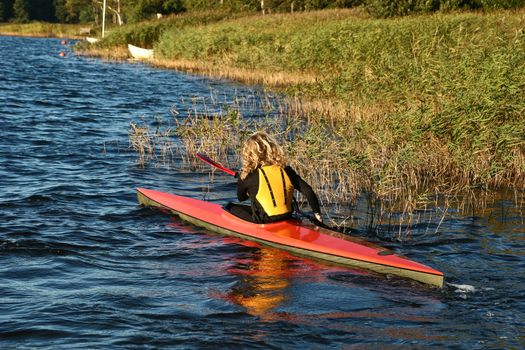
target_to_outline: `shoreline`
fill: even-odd
[[[269,72],[264,70],[240,68],[224,66],[220,68],[197,60],[193,61],[187,60],[160,59],[155,58],[151,59],[143,60],[138,61],[155,68],[168,69],[193,74],[197,74],[216,79],[224,79],[246,84],[251,85],[263,85],[264,87],[285,88],[297,84],[311,84],[315,83],[317,78],[315,74],[309,74],[303,73],[299,74],[282,71],[276,72]],[[75,54],[82,56],[105,59],[113,61],[125,61],[132,58],[127,48],[119,46],[109,48],[92,48],[75,51]]]
[[[0,23],[0,36],[26,37],[39,38],[53,38],[77,40],[85,39],[84,38],[89,35],[83,34],[86,30],[92,33],[96,32],[91,25],[81,24],[73,24],[53,23],[37,21],[22,24],[18,23],[9,23],[4,22]]]
[[[60,34],[53,35],[34,33],[30,34],[24,33],[18,33],[0,32],[0,36],[20,37],[35,38],[48,38],[52,39],[55,38],[64,39],[77,40],[81,40],[85,39],[85,36],[76,35],[72,35],[60,33]]]

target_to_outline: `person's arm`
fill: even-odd
[[[309,184],[304,181],[290,166],[286,166],[285,170],[291,181],[294,187],[305,196],[317,220],[322,221],[320,213],[320,208],[319,201],[317,196]]]
[[[254,176],[254,174],[250,173],[244,180],[239,177],[237,184],[237,197],[239,201],[244,201],[248,199],[249,195],[250,189],[257,188],[258,188],[258,176]]]
[[[239,178],[237,184],[237,196],[238,200],[242,202],[242,201],[247,200],[249,196],[248,195],[246,183],[246,180],[243,180]]]

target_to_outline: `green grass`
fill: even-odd
[[[317,78],[315,83],[292,85],[288,91],[312,98],[343,103],[347,107],[344,113],[329,112],[332,138],[341,141],[340,155],[355,154],[369,160],[361,164],[382,164],[384,176],[394,176],[403,169],[414,169],[418,177],[432,177],[435,183],[458,182],[466,188],[478,187],[491,188],[512,184],[523,186],[525,135],[525,12],[468,13],[427,15],[384,20],[356,17],[352,11],[337,10],[291,15],[256,16],[214,23],[204,26],[191,26],[164,31],[154,46],[160,57],[170,60],[191,60],[218,67],[246,68],[256,70],[313,73]],[[361,144],[364,149],[349,151],[355,143]],[[352,156],[348,157],[349,164],[354,164]],[[441,160],[446,172],[438,166]],[[358,116],[352,110],[356,108],[360,111]]]
[[[225,11],[204,11],[206,12],[187,13],[179,15],[174,15],[157,20],[151,20],[127,25],[120,27],[113,26],[111,31],[98,46],[100,47],[123,46],[129,43],[140,47],[151,48],[158,42],[160,36],[167,30],[178,30],[182,28],[200,26],[246,15],[239,13],[233,13]]]

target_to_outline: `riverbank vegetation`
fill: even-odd
[[[283,88],[289,98],[279,109],[281,130],[271,127],[267,118],[264,125],[246,126],[220,139],[231,141],[232,147],[222,153],[212,147],[213,142],[203,142],[199,148],[192,147],[188,153],[198,150],[216,154],[219,160],[233,162],[227,155],[238,151],[244,129],[269,128],[285,143],[293,163],[324,195],[325,201],[346,200],[353,202],[359,194],[366,193],[386,211],[394,211],[402,203],[401,212],[409,215],[430,199],[487,193],[505,188],[524,190],[525,181],[525,50],[525,11],[509,11],[423,15],[389,19],[374,19],[357,10],[334,10],[290,15],[254,16],[223,20],[199,26],[182,26],[162,31],[153,46],[158,58],[154,64],[205,72],[209,74],[265,84],[269,89]],[[231,118],[194,116],[186,128],[178,125],[179,135],[193,143],[210,138],[208,131],[216,129],[202,124],[221,122],[226,129],[232,129]],[[279,76],[283,79],[265,80],[263,76]]]
[[[76,38],[79,38],[83,27],[82,25],[74,24],[67,24],[43,22],[31,22],[23,25],[14,23],[0,23],[0,35],[21,36],[44,37]]]

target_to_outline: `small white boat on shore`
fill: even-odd
[[[148,49],[142,48],[129,44],[128,45],[128,49],[130,53],[133,58],[139,60],[143,60],[152,59],[154,54],[154,53],[153,49]]]
[[[99,40],[98,38],[90,37],[86,37],[86,41],[87,41],[92,44],[98,42]]]

